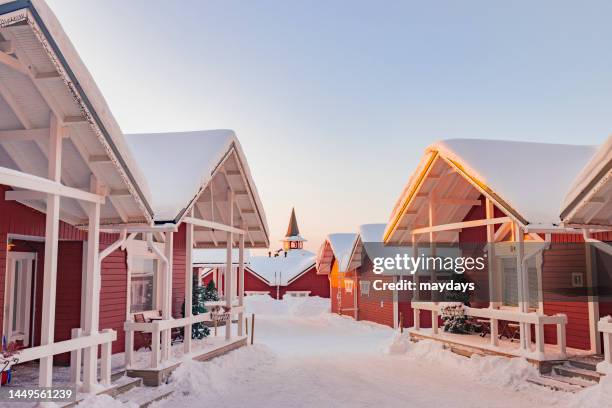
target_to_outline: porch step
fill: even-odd
[[[147,408],[152,404],[168,397],[172,395],[174,391],[162,388],[142,387],[138,387],[115,398],[119,401],[125,403],[129,402],[137,404],[139,408]]]
[[[137,387],[142,387],[142,379],[138,378],[132,378],[125,376],[123,376],[111,384],[111,387],[99,393],[100,394],[105,394],[115,398],[120,395],[129,391]],[[76,401],[61,405],[62,408],[70,408],[77,407],[83,400],[83,395],[78,396]]]
[[[537,377],[532,377],[527,379],[528,382],[553,390],[574,393],[579,391],[589,385],[591,385],[594,383],[589,383],[588,385],[582,384],[583,380],[567,377],[562,377],[554,375],[548,375],[544,374]]]
[[[114,382],[118,380],[122,377],[126,375],[126,370],[124,369],[120,369],[116,371],[113,371],[111,374],[111,382]]]
[[[123,376],[112,382],[114,387],[110,391],[105,393],[115,398],[118,396],[128,392],[131,390],[142,386],[142,379],[138,378],[134,378]]]
[[[603,355],[592,355],[588,356],[573,357],[567,361],[572,365],[572,366],[583,369],[594,371],[596,371],[596,367],[599,362],[603,361]]]
[[[574,377],[581,378],[588,381],[595,382],[599,382],[602,375],[598,373],[594,370],[576,367],[570,363],[569,364],[565,364],[556,366],[553,367],[553,372],[559,376],[568,377]]]

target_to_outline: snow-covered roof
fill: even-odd
[[[339,272],[346,272],[349,265],[351,251],[357,238],[357,234],[353,233],[335,233],[327,235],[327,238],[333,251],[334,256],[337,260],[339,265]]]
[[[526,226],[554,226],[560,224],[559,207],[576,174],[592,156],[595,151],[594,146],[571,145],[479,139],[454,139],[437,142],[428,147],[422,160],[396,204],[385,233],[386,238],[397,225],[397,221],[405,210],[407,203],[414,199],[413,193],[418,189],[434,162],[440,158],[450,165],[477,189],[490,197],[503,210],[509,213]]]
[[[590,160],[581,170],[572,184],[564,198],[561,209],[561,217],[564,222],[587,224],[594,222],[612,224],[612,210],[609,204],[612,196],[612,134],[597,150]],[[599,201],[594,199],[598,196]]]
[[[0,25],[2,29],[0,41],[10,44],[14,55],[9,58],[12,63],[0,64],[0,76],[5,90],[0,98],[0,121],[3,131],[30,129],[40,132],[50,128],[50,111],[54,113],[62,123],[66,137],[63,142],[62,163],[62,182],[69,186],[88,190],[92,174],[111,191],[109,199],[101,208],[101,224],[138,223],[150,223],[153,214],[149,206],[150,195],[144,177],[126,145],[124,136],[101,92],[56,17],[46,3],[40,0],[24,1],[0,0]],[[40,134],[13,144],[8,137],[0,142],[0,166],[47,178],[48,148],[45,143],[36,143]],[[72,199],[62,199],[61,219],[74,224],[86,224],[88,220],[87,208]],[[27,199],[22,203],[45,212],[45,201],[38,199]],[[34,78],[35,74],[43,76],[44,80]],[[13,99],[8,104],[5,98]],[[123,193],[112,195],[113,191]]]
[[[193,264],[196,266],[226,266],[226,258],[227,250],[224,248],[215,248],[213,249],[194,249],[192,254]],[[239,261],[239,250],[236,248],[232,250],[232,263],[237,264]],[[249,263],[250,255],[250,250],[245,250],[244,255],[244,260],[245,264]]]
[[[126,135],[128,144],[147,179],[151,193],[151,201],[156,221],[174,221],[191,202],[205,185],[212,179],[213,173],[233,144],[238,142],[232,130],[208,130],[204,131],[130,134]]]
[[[359,227],[359,238],[361,242],[382,242],[383,237],[386,224],[384,223],[376,223],[374,224],[364,224]]]
[[[267,281],[271,285],[275,285],[286,286],[298,277],[303,273],[312,268],[315,264],[315,254],[309,251],[301,249],[295,249],[287,252],[286,258],[282,252],[278,257],[260,256],[250,256],[248,268]]]
[[[234,218],[231,222],[237,227],[247,230],[247,245],[260,248],[268,247],[269,241],[268,226],[258,192],[250,172],[246,158],[237,138],[232,130],[207,130],[201,131],[164,133],[131,134],[126,136],[128,143],[144,173],[151,191],[151,201],[155,222],[180,222],[190,209],[194,208],[194,217],[213,222],[229,225],[230,214],[227,197],[230,190],[234,195]],[[217,246],[225,239],[225,233],[213,228],[204,229],[198,228],[195,235],[197,242]],[[236,218],[240,218],[240,224],[236,225]]]
[[[382,223],[378,223],[374,224],[364,224],[359,226],[358,231],[359,231],[351,249],[345,270],[353,270],[361,265],[361,261],[365,243],[382,243],[386,224]]]

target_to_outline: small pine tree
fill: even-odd
[[[210,281],[207,286],[202,286],[197,283],[199,282],[194,282],[192,292],[192,316],[208,312],[205,306],[205,301],[211,301],[218,300],[217,290],[213,281]],[[192,325],[192,339],[201,339],[210,335],[210,329],[201,322]],[[185,304],[183,303],[182,307],[183,317],[185,317]]]
[[[207,301],[217,301],[219,300],[218,293],[217,289],[215,285],[215,282],[211,280],[206,286],[204,292],[204,300]]]

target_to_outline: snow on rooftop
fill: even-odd
[[[224,248],[215,248],[211,249],[194,249],[192,254],[193,264],[195,265],[212,266],[210,265],[221,266],[226,265],[226,256],[227,250]],[[232,263],[238,264],[239,260],[239,250],[236,248],[232,250]],[[247,248],[244,252],[244,262],[248,264],[250,257],[250,253]]]
[[[377,223],[375,224],[364,224],[359,227],[359,235],[362,242],[383,242],[383,235],[387,224],[381,223]]]
[[[126,135],[127,142],[147,180],[151,195],[151,205],[153,209],[156,221],[173,221],[193,199],[202,187],[211,180],[213,172],[232,145],[237,141],[234,132],[230,130],[209,130],[203,131],[166,133],[132,134]]]
[[[334,256],[337,260],[341,271],[346,271],[349,265],[350,260],[350,256],[354,245],[357,238],[357,234],[353,233],[335,233],[327,235],[327,239],[332,249]]]
[[[612,161],[612,134],[597,150],[590,160],[585,165],[575,179],[564,198],[561,208],[562,212],[579,196],[603,169],[606,166]]]
[[[530,224],[555,225],[559,223],[559,207],[576,175],[593,155],[597,147],[592,146],[552,144],[544,143],[474,139],[454,139],[437,142],[428,147],[427,151],[439,151],[441,155],[452,160],[462,167],[466,172],[484,184],[504,200]]]
[[[294,249],[287,252],[286,258],[282,251],[278,257],[260,256],[251,256],[249,260],[249,268],[261,277],[268,281],[270,285],[275,285],[286,286],[291,281],[298,276],[315,265],[315,254],[309,251],[301,249]]]

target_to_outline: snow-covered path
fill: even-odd
[[[248,300],[247,309],[256,314],[255,345],[242,348],[208,362],[186,362],[174,372],[169,383],[162,387],[175,391],[171,397],[152,405],[153,408],[205,407],[325,407],[480,408],[516,407],[593,408],[612,407],[612,378],[606,384],[594,387],[575,395],[562,392],[554,392],[526,382],[527,377],[535,374],[535,369],[524,360],[495,357],[474,357],[469,359],[441,349],[440,344],[428,342],[411,343],[389,328],[333,315],[327,312],[329,300],[317,299],[289,299],[281,302],[264,297]],[[88,406],[111,407],[125,407],[107,397],[98,397],[93,401],[88,401]]]
[[[497,380],[485,385],[464,372],[468,369],[459,366],[450,353],[438,351],[440,355],[437,361],[411,356],[390,354],[386,352],[394,333],[391,329],[328,314],[315,314],[316,308],[285,314],[283,309],[267,315],[258,313],[256,319],[256,345],[242,349],[208,363],[194,362],[183,366],[175,373],[171,386],[181,390],[170,399],[159,403],[156,407],[190,406],[194,401],[201,401],[212,407],[243,407],[247,406],[290,407],[331,406],[344,407],[531,407],[558,406],[564,394],[552,392],[529,384],[498,385]]]

